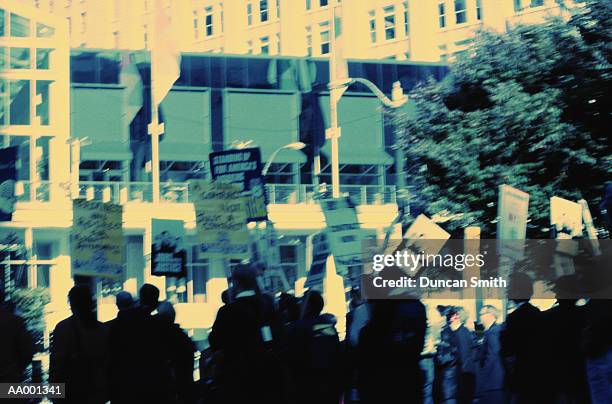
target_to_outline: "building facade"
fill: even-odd
[[[280,147],[300,140],[308,145],[303,151],[287,150],[277,155],[266,178],[270,202],[269,214],[279,234],[281,264],[290,284],[298,290],[303,283],[312,257],[311,235],[325,228],[323,214],[313,198],[317,181],[313,174],[314,145],[322,141],[329,122],[328,63],[327,59],[260,55],[230,55],[192,52],[182,54],[181,76],[160,106],[160,117],[166,129],[160,141],[161,203],[152,203],[150,140],[146,130],[150,119],[150,67],[148,51],[69,49],[68,21],[38,9],[7,0],[0,0],[0,33],[2,58],[0,132],[5,146],[19,145],[17,202],[12,221],[0,223],[1,246],[20,246],[16,251],[4,250],[4,287],[48,287],[52,296],[46,312],[49,329],[68,314],[66,295],[72,285],[85,280],[71,277],[70,237],[73,197],[122,204],[126,277],[123,282],[98,282],[99,315],[102,320],[114,317],[113,294],[121,288],[135,293],[145,281],[158,285],[163,295],[177,303],[178,321],[186,328],[205,331],[213,322],[222,291],[227,287],[226,270],[232,263],[198,258],[194,209],[190,199],[188,180],[209,177],[208,153],[246,144],[261,147],[264,162]],[[379,100],[364,88],[352,85],[339,103],[341,192],[349,194],[357,204],[364,235],[373,236],[389,225],[397,213],[396,196],[398,181],[394,132],[386,121]],[[184,220],[189,246],[187,278],[178,281],[150,275],[151,223],[152,218]],[[430,76],[439,81],[447,74],[446,64],[390,61],[349,60],[349,74],[368,79],[389,95],[394,81],[400,81],[406,92]],[[128,122],[127,86],[120,80],[121,63],[128,55],[137,67],[143,87],[143,105],[132,120]],[[321,146],[322,169],[318,182],[330,184],[329,145]]]
[[[516,23],[540,23],[546,16],[563,14],[564,7],[574,7],[574,1],[542,0],[246,0],[19,0],[67,20],[70,37],[70,45],[74,48],[81,47],[107,49],[148,49],[150,43],[154,7],[164,7],[176,29],[181,49],[185,51],[233,54],[263,54],[293,56],[326,56],[330,51],[330,35],[331,7],[340,4],[342,9],[345,56],[357,59],[387,59],[425,61],[435,61],[451,59],[471,45],[475,32],[481,29],[503,30]]]

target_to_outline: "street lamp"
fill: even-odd
[[[266,176],[273,161],[280,152],[285,149],[295,150],[297,151],[302,150],[305,146],[306,148],[306,144],[302,142],[295,142],[283,146],[274,151],[270,156],[267,161],[262,171],[262,176]]]

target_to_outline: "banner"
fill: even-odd
[[[12,215],[15,209],[15,204],[16,200],[15,195],[15,182],[17,178],[16,166],[18,155],[18,146],[0,149],[0,221],[12,221]]]
[[[524,244],[522,241],[518,242],[512,242],[512,240],[524,240],[526,236],[526,229],[528,214],[529,194],[505,184],[499,186],[498,216],[497,237],[499,245],[499,250],[501,254],[517,260],[522,259],[524,251]]]
[[[200,244],[200,258],[207,258],[248,259],[250,255],[250,248],[249,237],[247,228],[245,204],[239,187],[235,185],[199,180],[192,180],[190,184],[196,216],[196,228]]]
[[[184,241],[185,234],[184,229],[184,224],[182,220],[172,220],[152,219],[152,224],[151,228],[152,234],[152,257],[151,274],[157,276],[167,276],[182,277],[186,276],[186,261],[187,253]]]
[[[323,287],[323,283],[326,273],[326,266],[327,258],[330,253],[329,247],[326,236],[324,232],[319,232],[307,237],[311,238],[312,250],[312,259],[310,267],[304,286],[304,288],[315,288],[322,291]]]
[[[261,173],[262,169],[261,162],[261,153],[259,148],[248,148],[209,153],[211,174],[214,181],[218,182],[238,185],[240,190],[246,198],[247,217],[248,221],[258,221],[267,220],[267,216],[266,197],[264,185],[264,180]]]
[[[103,277],[120,280],[124,279],[124,245],[122,223],[122,206],[117,204],[88,201],[76,198],[73,202],[73,222],[71,239],[72,274],[77,275]]]
[[[358,221],[356,209],[348,197],[334,199],[332,198],[319,200],[325,219],[327,226],[326,232],[331,252],[333,255],[338,275],[344,276],[349,273],[349,267],[354,266],[361,266],[363,262],[363,255],[360,225]]]

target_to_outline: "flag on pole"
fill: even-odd
[[[125,87],[124,94],[124,109],[127,120],[127,124],[129,125],[143,106],[143,86],[140,74],[136,66],[133,61],[133,56],[131,52],[126,54],[122,54],[120,77],[120,83]]]
[[[173,29],[170,18],[166,14],[161,0],[156,0],[155,15],[155,22],[151,52],[151,63],[152,95],[155,107],[159,105],[170,90],[175,81],[180,77],[180,63],[181,57],[179,49],[177,36]]]
[[[331,49],[331,56],[330,63],[332,63],[331,76],[330,78],[331,82],[342,80],[348,78],[348,64],[343,54],[344,46],[344,39],[342,23],[343,15],[342,6],[337,6],[333,8],[333,22],[332,26],[333,32],[333,43]]]

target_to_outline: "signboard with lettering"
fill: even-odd
[[[182,277],[186,276],[186,260],[187,254],[184,242],[184,225],[182,220],[174,220],[152,219],[152,224],[151,229],[153,242],[151,252],[152,252],[151,271],[152,275]]]
[[[211,174],[214,181],[219,182],[233,184],[237,185],[246,198],[246,205],[248,221],[259,221],[267,219],[266,197],[264,185],[264,180],[262,176],[261,153],[259,148],[247,148],[245,149],[228,150],[210,153],[209,157],[210,161]]]
[[[306,288],[315,288],[321,290],[323,289],[323,281],[326,274],[326,265],[327,259],[330,253],[326,235],[323,231],[310,236],[308,237],[311,238],[312,250],[312,261],[310,267],[304,286]]]
[[[362,265],[363,252],[362,245],[361,229],[359,224],[355,207],[347,196],[339,198],[320,199],[319,201],[324,215],[327,226],[327,236],[331,252],[333,255],[338,275],[345,276],[349,271],[349,267]]]
[[[101,277],[120,280],[124,278],[124,245],[122,223],[122,205],[76,199],[73,203],[73,222],[71,239],[72,274],[77,275]]]
[[[247,227],[245,203],[240,188],[236,185],[200,180],[192,180],[190,184],[196,216],[196,228],[200,244],[200,258],[248,259],[250,255],[250,245]]]
[[[499,188],[497,239],[499,244],[499,250],[501,254],[517,260],[522,259],[524,254],[524,243],[523,241],[526,237],[526,230],[528,215],[529,194],[508,185],[502,184]]]

